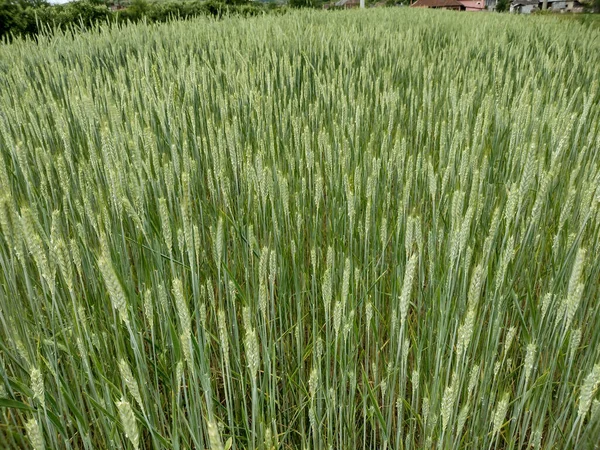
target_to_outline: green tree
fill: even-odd
[[[144,16],[147,12],[149,8],[149,3],[145,0],[132,0],[128,8],[128,12],[132,18],[138,19]]]
[[[289,0],[289,6],[295,8],[314,8],[318,5],[317,4],[316,0]]]
[[[12,30],[19,26],[19,20],[21,11],[21,7],[16,2],[9,0],[0,0],[0,38]]]
[[[510,6],[509,0],[498,0],[496,4],[496,11],[499,12],[505,12],[509,10],[509,6]]]

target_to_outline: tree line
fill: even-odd
[[[54,29],[84,29],[99,23],[112,23],[135,22],[142,20],[150,22],[162,22],[172,19],[183,19],[202,16],[222,17],[228,15],[252,16],[268,13],[283,13],[286,7],[275,3],[252,2],[247,0],[173,0],[159,1],[137,0],[124,3],[100,0],[81,0],[59,5],[52,5],[43,0],[0,0],[0,40],[11,40],[17,36],[35,36],[42,32]],[[300,6],[303,2],[312,0],[295,0]]]

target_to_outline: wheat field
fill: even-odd
[[[595,449],[600,441],[600,30],[550,18],[392,9],[339,12],[294,12],[281,17],[237,18],[101,28],[74,36],[62,34],[0,46],[0,447],[44,449]]]

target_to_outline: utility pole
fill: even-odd
[[[542,10],[547,10],[547,0],[543,0],[543,3]]]
[[[360,0],[360,8],[363,8],[364,10],[365,6],[365,0]]]

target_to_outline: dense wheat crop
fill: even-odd
[[[296,13],[283,17],[141,25],[0,46],[0,447],[47,449],[147,448],[456,449],[594,448],[600,437],[600,415],[600,32],[552,19],[384,9],[364,12]]]

